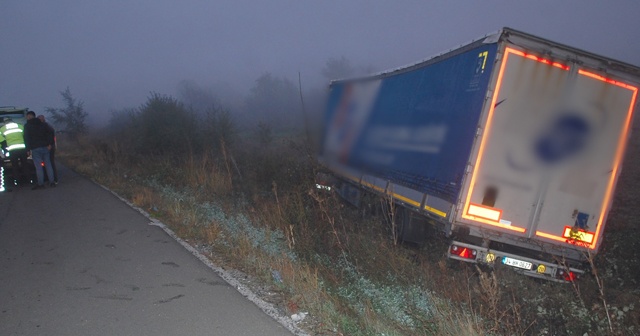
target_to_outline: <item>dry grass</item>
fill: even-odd
[[[201,156],[190,155],[181,168],[184,172],[182,176],[187,186],[194,190],[217,193],[219,195],[227,195],[231,193],[232,189],[232,176],[230,170],[221,170],[219,166],[208,152]]]
[[[103,183],[164,221],[179,235],[210,247],[220,261],[240,269],[262,280],[282,296],[280,305],[286,313],[308,311],[314,317],[307,327],[317,335],[463,335],[594,334],[626,334],[640,326],[640,315],[635,311],[639,294],[637,282],[640,277],[637,262],[614,267],[606,261],[624,256],[637,261],[638,253],[621,249],[615,244],[635,230],[627,207],[639,199],[638,193],[628,189],[617,200],[611,218],[612,234],[606,237],[603,252],[593,261],[603,281],[596,284],[588,277],[578,284],[575,291],[571,286],[537,281],[499,269],[492,272],[448,260],[444,256],[447,241],[437,235],[422,248],[396,246],[392,227],[380,225],[386,219],[368,215],[344,205],[333,195],[319,193],[312,189],[314,167],[307,162],[293,159],[300,156],[296,149],[286,144],[256,153],[236,153],[243,176],[241,181],[227,152],[219,157],[192,155],[180,163],[158,163],[141,169],[137,161],[119,153],[119,147],[107,150],[87,141],[77,144],[74,151],[63,154],[65,162],[76,170]],[[201,208],[210,201],[216,203],[224,214],[213,218]],[[626,162],[622,181],[635,181],[628,168],[639,161],[637,155]],[[598,292],[607,297],[608,307],[601,306],[604,300],[588,296]],[[622,280],[625,275],[618,273],[627,268],[632,276]],[[247,226],[239,214],[244,214],[252,224]],[[618,288],[603,290],[609,284],[616,284]],[[189,190],[183,195],[169,190]],[[429,301],[428,309],[421,305]],[[424,301],[416,298],[425,294]]]
[[[152,210],[152,205],[157,204],[158,200],[157,194],[151,189],[147,187],[141,187],[138,191],[133,193],[131,197],[131,202],[138,207],[145,209]]]
[[[212,244],[219,240],[223,231],[221,227],[216,222],[212,222],[208,225],[201,227],[200,235],[206,244]]]

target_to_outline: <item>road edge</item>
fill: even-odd
[[[176,235],[172,230],[159,220],[153,217],[143,209],[135,205],[124,198],[114,191],[99,183],[92,181],[105,190],[109,192],[121,201],[147,218],[150,222],[148,225],[159,227],[168,235],[176,241],[204,264],[212,270],[226,282],[233,287],[242,295],[257,306],[266,314],[275,320],[288,330],[297,336],[311,336],[309,334],[297,326],[293,320],[289,317],[280,313],[276,306],[263,300],[256,294],[225,270],[214,263],[190,244]]]

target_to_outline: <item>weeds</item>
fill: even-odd
[[[210,193],[222,196],[230,194],[233,188],[231,175],[228,170],[222,170],[216,162],[212,159],[210,155],[205,152],[202,156],[196,157],[195,155],[191,155],[186,159],[181,173],[187,186],[192,190],[206,194]]]
[[[580,286],[540,282],[498,269],[491,271],[473,268],[466,264],[453,264],[443,256],[446,244],[434,237],[422,250],[401,245],[394,204],[382,198],[386,215],[368,216],[339,202],[334,195],[321,193],[312,188],[314,172],[319,169],[309,163],[296,140],[281,141],[264,131],[263,145],[228,148],[221,139],[219,152],[196,152],[169,160],[164,157],[129,155],[115,142],[80,141],[61,154],[68,165],[104,184],[161,219],[177,233],[205,248],[218,263],[244,270],[278,293],[280,306],[285,313],[310,312],[306,327],[313,333],[323,335],[428,335],[548,334],[565,335],[591,333],[635,333],[640,322],[633,299],[639,296],[635,278],[625,279],[628,301],[623,304],[615,288],[605,288],[605,281],[621,281],[618,272],[634,269],[624,264],[617,270],[610,266],[600,266],[598,258],[590,258],[592,269],[597,266],[604,271],[594,273],[595,280]],[[596,307],[596,301],[587,295],[594,292],[604,308],[603,320],[599,320],[600,313],[586,307]]]
[[[614,331],[607,301],[604,291],[604,283],[603,279],[599,276],[594,260],[594,255],[590,251],[586,251],[586,258],[589,263],[591,267],[591,272],[595,278],[596,284],[598,288],[599,296],[600,300],[602,300],[602,304],[604,308],[608,324],[609,330],[612,334]]]
[[[335,244],[338,248],[342,255],[347,255],[348,253],[346,246],[341,242],[341,236],[345,236],[337,229],[336,222],[336,218],[330,214],[329,205],[327,207],[328,199],[322,197],[313,190],[308,193],[317,203],[321,214],[321,219],[330,225],[330,231],[332,235],[335,239]]]
[[[393,191],[391,190],[385,194],[385,197],[381,197],[380,202],[381,202],[382,210],[385,219],[387,219],[391,230],[392,240],[395,246],[401,241],[401,237],[399,235],[397,220],[396,218],[397,210],[396,204],[393,197]]]

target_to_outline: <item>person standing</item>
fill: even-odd
[[[56,169],[55,159],[55,155],[57,144],[55,136],[55,130],[51,125],[46,122],[45,117],[44,115],[38,115],[38,119],[46,126],[53,135],[53,144],[50,150],[50,160],[53,171],[54,178],[53,181],[57,186],[58,181],[57,168]]]
[[[50,151],[54,143],[54,136],[41,120],[35,117],[35,114],[32,110],[27,113],[27,122],[24,128],[24,138],[27,151],[31,153],[37,176],[37,185],[32,188],[32,190],[44,189],[44,174],[42,164],[44,162],[46,171],[51,187],[55,187],[53,172],[50,160]]]
[[[5,148],[10,159],[12,167],[13,181],[4,181],[8,184],[20,184],[26,182],[28,179],[26,175],[27,151],[23,135],[23,126],[13,121],[9,118],[5,118],[4,123],[0,128],[0,134],[3,140],[6,144]]]

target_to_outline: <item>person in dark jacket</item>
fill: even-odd
[[[27,114],[27,122],[24,129],[24,138],[27,151],[31,153],[37,176],[37,185],[32,188],[32,190],[44,189],[44,174],[42,164],[44,161],[46,171],[51,187],[55,187],[53,172],[50,160],[50,151],[54,144],[54,135],[35,115],[34,111],[29,111]]]
[[[58,181],[58,177],[57,170],[55,162],[55,157],[56,145],[57,145],[55,137],[55,130],[51,125],[46,122],[45,117],[44,115],[38,115],[38,119],[43,123],[44,123],[51,133],[53,134],[54,142],[50,150],[50,158],[51,164],[53,171],[54,178],[53,182],[57,185]]]

